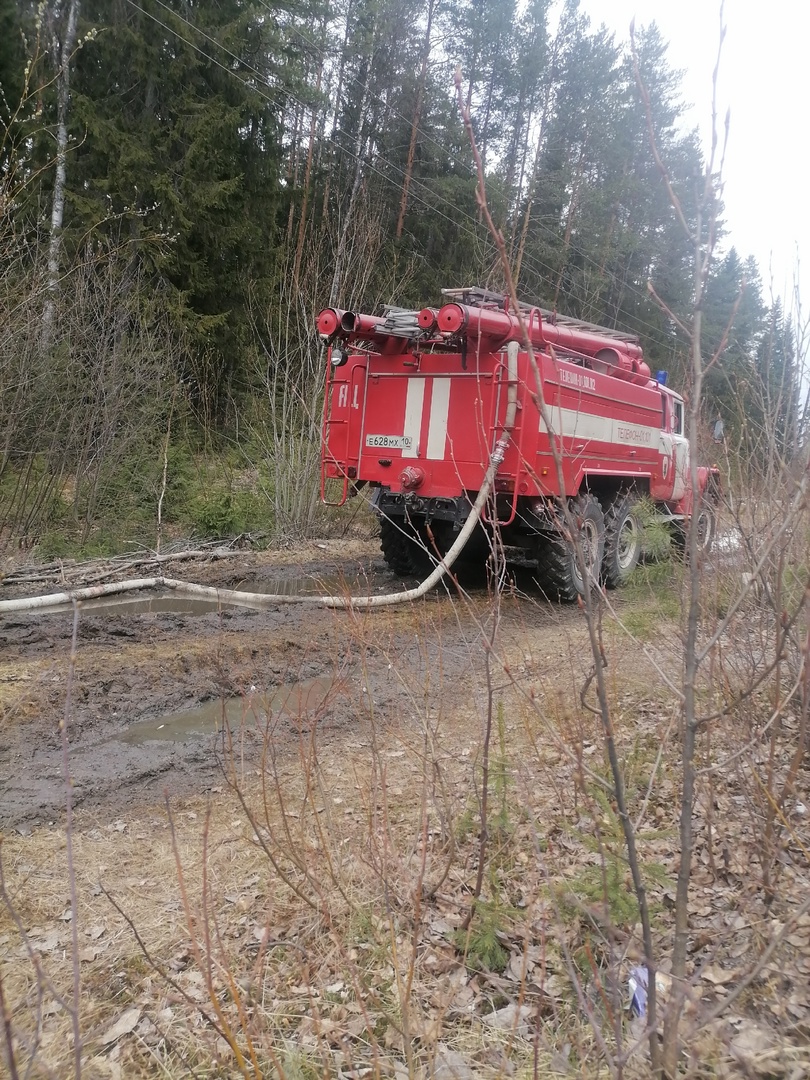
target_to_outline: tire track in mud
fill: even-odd
[[[472,608],[452,603],[444,591],[415,604],[373,613],[346,613],[299,605],[260,612],[241,609],[194,614],[162,610],[125,614],[80,610],[69,741],[74,805],[99,808],[111,814],[140,805],[155,805],[166,790],[174,796],[204,792],[223,783],[223,739],[212,732],[179,739],[128,740],[132,728],[208,702],[231,702],[231,725],[239,744],[240,760],[256,768],[270,740],[274,753],[295,754],[314,723],[321,743],[339,740],[359,727],[417,724],[420,709],[472,698],[480,628],[476,617],[487,612],[486,590],[473,594]],[[13,827],[58,819],[64,804],[59,722],[63,718],[73,615],[64,613],[15,616],[0,624],[0,824]],[[281,567],[246,558],[236,571],[212,567],[213,583],[229,586],[246,577],[276,589],[280,579],[325,578],[353,583],[358,591],[389,591],[393,580],[376,554],[362,561],[316,562]],[[314,680],[328,680],[330,690],[312,708],[273,708],[273,694],[280,687]],[[515,611],[515,620],[559,627],[576,612],[531,605]]]

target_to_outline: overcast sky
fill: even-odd
[[[789,302],[797,259],[804,258],[804,293],[810,280],[810,200],[808,196],[810,166],[805,110],[810,91],[810,5],[804,0],[725,0],[724,17],[727,31],[722,53],[718,89],[718,117],[721,129],[727,108],[731,109],[731,126],[726,160],[724,197],[729,239],[742,255],[754,254],[760,266],[767,301],[771,271],[774,291]],[[590,16],[593,26],[603,23],[616,33],[617,41],[629,41],[629,23],[634,16],[637,28],[655,21],[670,46],[671,66],[684,70],[684,98],[694,105],[694,124],[709,136],[711,111],[712,72],[717,56],[720,5],[712,0],[581,0],[581,9]]]

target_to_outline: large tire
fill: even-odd
[[[716,532],[716,505],[712,502],[706,502],[701,505],[698,516],[698,552],[707,556],[713,548]]]
[[[394,519],[383,517],[381,521],[381,530],[380,539],[383,556],[386,563],[391,570],[399,576],[408,576],[413,572],[410,557],[410,550],[413,546],[413,540],[405,531],[407,526],[403,519]]]
[[[447,540],[447,529],[443,523],[434,522],[431,528],[433,535],[433,543],[429,537],[427,528],[424,524],[417,526],[408,519],[383,517],[381,523],[381,547],[385,561],[391,570],[399,576],[415,576],[423,580],[431,574],[438,562],[434,541],[442,555],[448,550],[450,544]]]
[[[441,530],[435,522],[430,528],[433,535],[433,541],[431,541],[426,525],[410,526],[412,539],[409,548],[409,555],[412,573],[422,581],[431,574],[437,565],[439,560],[434,543],[438,546],[440,554],[444,554],[445,549],[442,543]]]
[[[605,515],[606,532],[605,537],[605,549],[602,567],[602,578],[606,587],[612,589],[618,588],[626,582],[637,565],[641,556],[643,544],[643,528],[638,512],[638,498],[635,494],[625,493],[617,496],[610,504]]]
[[[585,578],[580,572],[574,544],[565,537],[563,519],[560,515],[559,530],[539,537],[537,549],[538,583],[549,598],[563,602],[573,602],[597,585],[604,554],[605,540],[605,518],[598,500],[590,494],[583,494],[570,501],[570,511],[577,525],[586,565]]]
[[[698,556],[707,555],[711,552],[716,534],[716,504],[711,501],[703,501],[700,506],[698,512],[698,542],[697,546]],[[677,523],[671,527],[671,539],[673,548],[684,559],[688,557],[688,522],[683,524]]]

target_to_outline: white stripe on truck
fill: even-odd
[[[408,378],[407,383],[407,389],[404,428],[403,435],[411,440],[407,456],[418,457],[425,389],[425,380],[421,378]]]
[[[555,435],[586,441],[593,440],[620,445],[640,446],[658,450],[660,428],[630,422],[571,409],[551,407],[551,426]],[[548,432],[541,416],[540,423],[540,432]]]
[[[451,380],[447,378],[434,378],[433,383],[426,457],[432,460],[442,460],[445,456]]]

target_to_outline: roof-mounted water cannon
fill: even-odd
[[[594,366],[608,374],[624,380],[645,384],[651,381],[651,375],[649,367],[644,360],[637,356],[632,356],[612,346],[600,350],[593,355]]]
[[[367,342],[376,344],[378,351],[390,351],[395,347],[392,343],[393,335],[385,329],[385,317],[368,315],[352,311],[333,308],[325,308],[318,315],[316,325],[319,336],[327,342],[337,338],[346,344],[357,342]]]
[[[343,332],[356,338],[373,337],[377,335],[385,321],[383,317],[367,315],[348,310],[343,312],[341,319],[341,328]]]
[[[418,324],[423,333],[427,334],[437,329],[437,317],[439,313],[436,308],[425,307],[419,311],[418,318]]]
[[[346,338],[364,339],[377,336],[384,319],[380,317],[356,313],[352,311],[332,308],[325,308],[319,314],[316,321],[317,331],[321,337],[327,339],[336,334]]]

